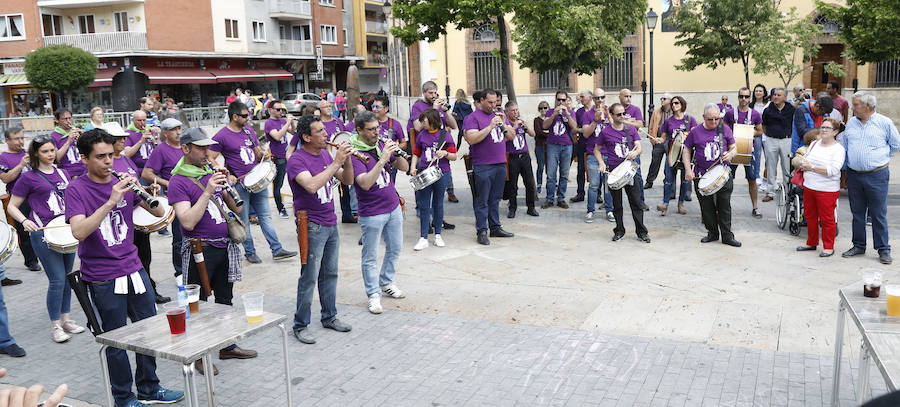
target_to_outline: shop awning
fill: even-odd
[[[266,80],[266,76],[258,70],[246,68],[238,68],[226,69],[208,68],[208,71],[212,73],[215,77],[215,83],[239,82],[262,81]]]
[[[0,86],[25,85],[29,84],[25,74],[5,74],[0,76]]]
[[[121,70],[117,68],[112,68],[110,69],[101,69],[96,72],[95,81],[88,87],[97,87],[112,86],[113,77]]]
[[[280,68],[258,68],[257,70],[261,72],[266,76],[266,80],[292,80],[294,77],[294,75],[288,71]]]
[[[192,83],[205,84],[211,84],[216,83],[216,79],[209,70],[205,70],[198,68],[162,68],[145,66],[138,71],[147,75],[151,84],[188,84]]]

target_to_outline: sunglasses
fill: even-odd
[[[603,96],[594,96],[593,98],[594,100],[598,100],[605,99],[605,95]]]
[[[617,113],[613,114],[613,116],[620,117],[625,115],[625,113],[623,112],[619,112],[621,113]]]
[[[739,95],[738,97],[741,99],[749,99],[752,97],[749,95]]]
[[[550,108],[545,106],[543,107],[539,107],[539,111],[542,110],[547,110]]]
[[[244,113],[246,114],[235,114],[238,116],[243,118],[247,118],[249,117],[249,113]]]
[[[678,101],[677,100],[670,102],[674,105],[678,105],[682,104]]]
[[[665,97],[661,97],[660,99],[661,101],[665,101],[669,99]]]
[[[719,121],[720,119],[719,117],[715,117],[713,118],[704,118],[705,120],[710,121]]]
[[[566,99],[561,99],[557,98],[556,101],[559,102],[564,102],[568,100]]]

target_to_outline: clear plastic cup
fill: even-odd
[[[186,329],[186,309],[180,306],[176,303],[166,303],[164,308],[169,325],[171,334],[176,335],[185,333]]]
[[[189,284],[185,286],[188,298],[190,313],[194,314],[199,312],[200,286],[196,284]]]
[[[262,321],[264,298],[263,292],[249,292],[242,295],[242,300],[244,307],[245,315],[249,323],[253,323]]]
[[[863,293],[865,297],[874,298],[878,298],[880,295],[880,290],[883,283],[882,271],[875,269],[866,269],[862,271],[862,275],[864,284],[864,289]]]
[[[887,300],[887,315],[894,317],[900,317],[900,285],[887,285],[883,288],[885,288]]]

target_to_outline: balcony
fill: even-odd
[[[296,0],[269,0],[269,14],[271,18],[286,20],[312,20],[310,5],[310,1]]]
[[[387,34],[387,24],[384,22],[366,20],[366,33],[371,33],[385,35]]]
[[[78,34],[72,35],[47,36],[43,37],[44,45],[48,46],[55,45],[68,45],[80,48],[93,53],[97,53],[140,50],[148,50],[147,35],[145,32],[110,32],[108,33]]]
[[[69,8],[77,8],[114,6],[131,3],[143,3],[145,0],[37,0],[37,7],[44,7],[64,9]]]
[[[387,62],[387,54],[383,53],[368,53],[366,60],[366,67],[382,67],[386,66]]]
[[[313,45],[312,40],[280,40],[279,44],[280,46],[280,54],[297,55],[304,55],[309,56],[313,55]]]

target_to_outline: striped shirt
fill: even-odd
[[[900,149],[900,135],[897,128],[889,118],[876,112],[869,119],[864,126],[858,117],[851,118],[847,124],[840,141],[846,151],[847,157],[845,161],[845,167],[855,171],[871,171],[877,168],[888,164],[891,156]]]

